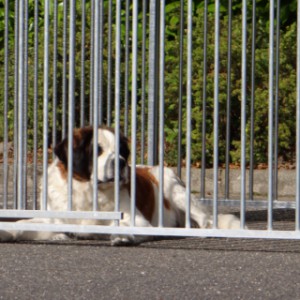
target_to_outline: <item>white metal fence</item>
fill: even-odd
[[[109,226],[89,226],[0,222],[0,229],[41,230],[152,235],[292,238],[299,239],[300,171],[299,150],[300,146],[299,103],[299,66],[300,37],[299,24],[296,33],[297,41],[296,54],[291,47],[289,55],[295,57],[294,66],[296,77],[292,94],[280,96],[280,48],[280,31],[285,34],[280,25],[280,1],[269,3],[269,17],[263,38],[268,40],[268,52],[257,54],[258,43],[256,27],[261,16],[257,13],[255,2],[241,1],[242,10],[238,13],[229,0],[225,11],[219,1],[121,1],[58,1],[6,1],[0,2],[5,15],[2,21],[4,47],[1,53],[2,91],[2,170],[3,174],[0,218],[99,218],[120,219],[118,183],[115,183],[116,211],[111,213],[94,211],[90,212],[47,211],[47,166],[54,156],[51,149],[66,136],[72,137],[73,128],[91,125],[96,129],[101,124],[114,127],[117,136],[122,132],[131,138],[131,164],[159,164],[162,179],[164,161],[176,162],[178,176],[183,176],[182,164],[184,160],[187,193],[186,206],[190,201],[189,193],[193,192],[191,171],[194,165],[199,165],[199,200],[212,206],[215,224],[220,206],[240,207],[241,230],[174,228],[148,228]],[[297,112],[289,117],[295,120],[293,140],[296,165],[294,199],[279,201],[278,168],[281,147],[279,137],[280,120],[278,116],[281,109],[285,108],[284,97],[291,97]],[[256,199],[254,192],[257,143],[256,131],[255,115],[262,107],[256,106],[258,90],[265,89],[267,111],[265,127],[267,134],[259,137],[267,146],[259,150],[266,155],[260,160],[267,165],[268,191],[267,199]],[[294,230],[273,230],[273,212],[276,207],[295,209]],[[267,226],[261,230],[246,229],[246,207],[267,209]],[[230,168],[234,150],[239,154],[240,188],[240,195],[232,195],[230,188]],[[70,209],[72,205],[72,142],[68,149],[69,161],[68,180]],[[211,166],[213,170],[213,195],[207,193],[207,170]],[[224,192],[219,190],[219,169],[224,169]],[[257,86],[257,68],[267,81]],[[41,200],[38,191],[41,177],[43,189]],[[238,146],[233,139],[233,130],[240,140]],[[94,202],[97,203],[97,188],[94,184]],[[233,114],[234,106],[239,106],[239,115]],[[119,152],[118,138],[116,138],[116,157]],[[239,95],[233,89],[239,81]],[[201,149],[192,148],[195,143],[201,143]],[[262,66],[268,65],[268,70],[262,70]],[[298,3],[298,20],[300,12],[300,3]],[[240,27],[240,36],[235,34]],[[116,178],[119,171],[116,163]],[[240,56],[237,64],[236,53]]]

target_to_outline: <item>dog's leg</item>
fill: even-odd
[[[191,219],[195,221],[198,224],[199,228],[211,228],[213,224],[213,218],[211,213],[207,209],[207,208],[196,202],[193,195],[191,195],[190,211],[190,215]],[[240,220],[235,216],[231,214],[218,214],[218,229],[240,229]],[[180,185],[175,185],[173,193],[173,199],[177,206],[179,208],[184,211],[186,210],[186,205],[185,201],[186,197],[186,191],[185,187]]]
[[[231,214],[219,214],[218,217],[218,228],[223,229],[241,229],[241,224],[239,218]],[[245,229],[247,229],[247,226],[245,226]]]
[[[111,245],[114,246],[126,246],[137,245],[145,241],[151,240],[151,237],[147,236],[125,235],[112,235],[111,238]],[[150,227],[152,226],[145,218],[141,213],[139,210],[136,210],[135,222],[135,226],[138,227]],[[120,226],[122,226],[129,227],[131,224],[131,220],[130,213],[126,212],[124,212],[123,218],[120,222]]]
[[[20,230],[16,231],[5,231],[1,230],[0,233],[0,241],[3,242],[20,241],[41,240],[65,240],[69,239],[69,236],[63,233],[39,231],[24,231]],[[22,220],[16,222],[18,223],[49,223],[49,220],[45,219],[26,219],[28,220]]]
[[[172,169],[164,168],[164,194],[167,199],[173,202],[175,206],[185,213],[186,210],[186,189],[184,184],[177,176]],[[197,223],[200,228],[211,228],[213,223],[212,215],[206,208],[196,201],[194,195],[190,195],[191,199],[190,208],[190,213],[191,219]],[[240,220],[233,215],[229,214],[218,214],[218,228],[223,229],[240,229]],[[154,176],[158,177],[159,173],[158,168],[153,168]],[[180,224],[183,226],[185,224]]]
[[[173,170],[168,168],[164,168],[164,197],[172,203],[178,209],[183,212],[187,211],[186,210],[186,188],[184,184],[173,171]],[[197,223],[200,228],[207,228],[211,220],[211,217],[206,208],[200,204],[196,202],[193,195],[190,195],[191,199],[190,206],[190,213],[191,219]],[[158,176],[158,169],[154,167],[155,176]],[[180,226],[184,226],[184,220],[180,220],[181,222]]]

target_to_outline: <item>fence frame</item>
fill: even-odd
[[[64,79],[62,88],[63,138],[67,130],[70,142],[68,147],[68,210],[63,212],[47,211],[47,186],[48,186],[49,72],[50,72],[49,27],[50,26],[50,0],[44,2],[43,54],[43,192],[41,198],[41,209],[37,210],[37,155],[33,161],[34,187],[33,187],[33,210],[26,209],[27,182],[27,101],[28,101],[27,73],[28,73],[28,8],[21,0],[15,2],[14,145],[16,150],[13,164],[13,209],[8,209],[8,128],[7,129],[8,91],[8,21],[9,3],[5,1],[5,39],[4,73],[5,75],[3,162],[3,209],[0,209],[0,218],[66,218],[116,220],[113,226],[74,225],[76,224],[14,223],[14,222],[0,222],[0,230],[28,230],[29,231],[79,232],[83,233],[128,234],[138,235],[300,239],[300,22],[297,24],[296,196],[295,201],[278,201],[278,141],[279,30],[280,1],[277,1],[276,46],[274,42],[275,0],[270,0],[270,31],[269,31],[268,197],[266,201],[255,200],[253,195],[253,161],[250,162],[250,199],[246,201],[247,0],[242,0],[241,187],[240,200],[234,200],[229,196],[229,141],[230,141],[230,124],[226,132],[226,174],[224,199],[219,196],[219,120],[220,0],[215,1],[215,34],[214,64],[214,140],[213,185],[213,196],[211,200],[205,196],[205,155],[202,158],[200,202],[213,207],[213,229],[191,229],[190,204],[191,203],[192,61],[193,35],[193,0],[186,1],[187,10],[184,16],[184,1],[180,1],[180,34],[184,33],[184,21],[187,17],[187,81],[186,99],[186,228],[163,228],[164,141],[164,95],[165,77],[165,1],[149,0],[148,130],[148,165],[159,164],[159,219],[157,227],[140,228],[135,226],[135,193],[131,193],[131,225],[128,227],[119,226],[119,221],[123,218],[120,211],[120,183],[115,181],[115,212],[98,212],[97,178],[97,144],[94,144],[93,171],[94,172],[93,212],[72,212],[72,175],[73,175],[72,133],[75,126],[74,115],[75,113],[76,1],[71,1],[67,7],[67,1],[63,1],[63,68],[65,77],[67,77],[67,48],[69,49],[68,82]],[[106,74],[103,72],[103,0],[91,0],[91,65],[89,121],[94,129],[94,140],[98,140],[97,126],[103,122],[103,79],[107,75],[107,124],[111,125],[112,58],[113,59],[112,26],[110,25],[107,49],[108,52],[108,69]],[[146,1],[142,3],[142,10],[137,0],[132,0],[132,10],[126,0],[126,46],[129,47],[129,19],[132,12],[132,40],[131,88],[131,162],[135,166],[137,161],[138,13],[142,11],[143,47],[141,53],[144,60],[146,55]],[[115,155],[119,157],[121,118],[120,109],[122,92],[120,73],[121,74],[121,0],[115,1],[115,40],[114,50],[114,128],[115,128]],[[218,230],[218,212],[220,206],[240,206],[241,230]],[[273,208],[295,208],[295,231],[273,230]],[[34,151],[37,152],[38,1],[35,1],[34,28],[35,28],[34,66]],[[246,230],[246,207],[267,208],[267,230]],[[203,115],[202,137],[202,154],[205,154],[207,12],[208,1],[204,2]],[[146,84],[145,84],[146,67],[143,61],[142,73],[142,131],[145,131]],[[183,36],[180,37],[179,106],[181,111],[183,91],[182,92],[183,58]],[[255,81],[255,41],[252,42],[251,85],[253,90]],[[86,1],[82,0],[82,43],[85,43]],[[131,167],[131,190],[135,192],[136,180],[136,167]],[[229,33],[227,70],[231,72],[231,35]],[[54,39],[53,73],[56,74],[57,54],[57,39]],[[56,130],[57,95],[53,99],[53,128]],[[84,109],[84,91],[80,91],[81,123],[83,127]],[[182,112],[179,113],[178,145],[182,142]],[[230,75],[227,82],[227,113],[230,114]],[[57,30],[57,0],[54,4],[54,34]],[[254,94],[251,94],[251,127],[253,132]],[[81,45],[81,68],[85,68],[85,48]],[[113,19],[112,1],[108,2],[108,21]],[[255,38],[255,0],[253,6],[253,39]],[[129,73],[129,55],[126,48],[126,77]],[[86,79],[81,69],[81,89],[85,89]],[[115,177],[119,178],[119,160],[115,164]],[[229,32],[231,31],[231,3],[229,0]],[[128,97],[128,77],[125,82],[125,96]],[[178,175],[181,176],[181,160],[178,160]],[[300,20],[300,0],[297,9],[297,19]],[[145,144],[142,145],[142,163],[144,159]],[[58,93],[55,80],[53,80],[54,93]],[[128,122],[128,107],[127,106],[125,119]],[[253,135],[251,135],[252,153],[253,156]],[[68,9],[69,9],[69,27],[67,25]],[[53,138],[56,139],[57,133],[53,132]],[[68,83],[68,97],[65,95]],[[128,131],[128,124],[125,124],[125,131]],[[273,74],[276,73],[275,87]],[[67,43],[67,31],[69,31],[69,39]],[[68,101],[68,113],[65,110]],[[142,132],[142,140],[144,142],[144,132]],[[276,62],[274,73],[274,58]]]

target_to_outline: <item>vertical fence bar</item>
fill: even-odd
[[[229,169],[230,161],[230,146],[231,142],[230,139],[231,127],[230,129],[231,124],[230,119],[231,121],[230,115],[231,117],[231,60],[232,28],[232,1],[230,0],[228,2],[228,26],[227,49],[227,87],[226,120],[226,143],[225,166],[225,199],[229,199],[229,193],[230,167]]]
[[[102,125],[103,123],[103,37],[104,39],[103,30],[103,0],[101,0],[99,5],[99,17],[100,21],[99,28],[99,74],[99,87],[98,106],[98,125]]]
[[[124,89],[124,113],[124,132],[125,136],[128,136],[128,114],[129,108],[128,110],[129,102],[129,26],[130,12],[129,7],[130,9],[130,1],[126,0],[125,15],[125,68]]]
[[[18,91],[18,71],[19,65],[18,54],[19,26],[19,1],[15,1],[15,5],[14,28],[14,80],[14,143],[13,141],[14,149],[14,165],[13,170],[14,168],[13,175],[14,197],[13,204],[13,208],[17,208],[17,200],[18,194],[17,196],[18,190],[17,191],[18,177],[18,150],[17,152],[18,146]]]
[[[204,0],[204,12],[203,45],[203,91],[202,98],[203,96],[202,103],[202,138],[201,161],[201,182],[200,193],[201,199],[205,199],[205,187],[206,165],[206,103],[207,81],[207,26],[208,0]]]
[[[121,56],[121,35],[120,37],[121,31],[121,0],[116,0],[116,20],[115,27],[116,25],[115,42],[115,100],[115,172],[114,170],[115,178],[114,186],[115,188],[115,211],[119,211],[120,207],[119,181],[120,173],[120,169],[119,171],[120,165],[119,157],[120,151],[120,76],[121,72],[120,68]],[[117,219],[115,222],[116,227],[120,223]]]
[[[142,19],[143,17],[142,26],[142,68],[141,73],[142,71],[141,86],[142,93],[141,96],[141,164],[144,164],[145,146],[145,100],[146,88],[145,84],[146,72],[146,24],[147,14],[146,16],[147,8],[146,10],[147,1],[143,0]]]
[[[67,33],[68,29],[67,27],[68,7],[68,0],[64,0],[63,3],[63,72],[62,77],[63,75],[62,82],[62,139],[64,139],[66,135],[66,115],[67,91]]]
[[[157,7],[158,3],[157,0],[150,0],[149,23],[149,51],[148,49],[149,57],[149,64],[148,79],[149,77],[148,86],[148,149],[147,153],[148,157],[148,165],[154,165],[156,158],[155,152],[156,146],[156,131],[155,126],[156,120],[157,90],[156,82],[157,68],[157,52],[156,54],[157,46],[157,40],[156,36],[157,28]]]
[[[73,138],[74,118],[75,82],[75,35],[76,13],[76,0],[71,0],[70,3],[69,29],[69,75],[68,98],[68,102],[69,100],[68,107],[68,210],[72,210],[72,201],[73,179],[72,181],[73,175]]]
[[[19,25],[18,48],[18,60],[19,64],[18,71],[18,160],[17,158],[18,166],[18,178],[17,176],[18,184],[18,204],[17,206],[20,210],[23,206],[23,201],[24,197],[23,192],[23,162],[24,158],[23,156],[24,150],[23,146],[24,140],[24,127],[23,129],[24,123],[23,124],[24,116],[23,117],[24,102],[24,51],[24,5],[22,0],[19,0],[19,20],[18,25]]]
[[[24,201],[22,203],[22,209],[25,209],[27,204],[27,155],[28,149],[27,145],[28,139],[28,125],[27,127],[28,120],[27,115],[28,117],[28,0],[23,0],[24,10],[24,26],[23,24],[24,32],[24,40],[23,59],[24,63],[23,67],[24,69],[23,84],[23,112],[22,110],[23,116],[23,167],[22,165],[23,171],[23,183],[22,192],[24,197]]]
[[[93,72],[94,76],[93,81],[93,105],[94,109],[93,114],[93,141],[94,139],[93,146],[93,209],[95,212],[98,208],[98,168],[97,164],[98,152],[98,108],[99,86],[98,87],[99,79],[99,41],[100,43],[99,33],[100,25],[99,27],[100,17],[100,11],[99,0],[96,0],[94,6],[94,30],[93,28],[95,38],[93,44],[94,48],[91,50],[94,52],[93,57],[94,57]]]
[[[111,101],[112,93],[111,95],[112,83],[112,0],[109,0],[108,5],[108,47],[107,52],[108,50],[107,67],[107,126],[111,126],[111,112],[112,108]]]
[[[219,153],[218,149],[219,123],[219,43],[219,36],[220,30],[219,25],[219,21],[220,1],[216,0],[215,3],[215,40],[214,63],[215,68],[214,73],[214,125],[213,123],[214,131],[214,147],[213,170],[213,190],[214,188],[213,195],[213,227],[216,228],[218,227],[218,168],[219,156],[218,158]]]
[[[44,5],[44,57],[43,80],[43,137],[43,191],[41,207],[42,211],[47,209],[48,180],[48,175],[47,171],[48,165],[48,94],[49,60],[49,0],[45,0]]]
[[[278,118],[279,110],[279,79],[280,57],[280,0],[277,0],[276,11],[276,32],[275,59],[275,95],[274,118],[274,173],[273,194],[274,200],[278,200],[278,128],[279,116]]]
[[[131,132],[131,192],[131,226],[135,226],[136,202],[136,160],[137,128],[137,72],[138,58],[137,60],[138,55],[137,50],[138,52],[138,0],[133,1],[132,26],[132,85],[131,102],[132,100],[131,107],[131,127],[132,125]]]
[[[54,151],[56,144],[56,138],[57,140],[56,133],[57,130],[56,125],[57,103],[57,39],[58,13],[57,0],[54,0],[53,7],[53,63],[53,84],[52,82],[53,88],[53,97],[52,102],[53,100],[52,115],[52,159],[54,159],[55,155]]]
[[[255,114],[255,60],[256,38],[256,0],[253,0],[252,5],[252,32],[251,55],[251,96],[250,119],[250,152],[249,175],[249,196],[250,200],[254,200],[254,196],[253,192],[254,182],[253,177],[254,179],[254,140],[255,134],[254,130]]]
[[[272,231],[273,223],[273,218],[272,214],[273,206],[273,118],[274,114],[273,101],[273,84],[274,66],[273,68],[274,60],[274,0],[270,0],[270,12],[269,10],[270,15],[269,48],[269,102],[268,125],[268,174],[269,178],[268,191],[268,229]]]
[[[159,81],[160,79],[159,88],[159,183],[160,181],[159,190],[159,215],[158,226],[163,228],[163,218],[164,204],[163,206],[164,198],[164,70],[164,66],[165,62],[164,58],[165,36],[165,1],[160,1],[160,27],[159,31],[160,39],[159,64]]]
[[[160,60],[159,56],[160,48],[160,36],[159,32],[160,24],[160,1],[156,1],[156,18],[155,45],[155,61],[154,59],[155,67],[155,75],[154,79],[155,83],[154,84],[155,88],[154,95],[154,100],[155,98],[153,109],[154,107],[154,120],[153,127],[154,131],[153,134],[154,138],[153,143],[153,160],[154,164],[158,164],[159,160],[159,105],[159,83],[160,85],[159,79],[160,81],[159,74],[159,66]]]
[[[242,97],[241,108],[241,191],[240,200],[241,200],[240,204],[241,228],[245,228],[245,218],[246,182],[246,117],[247,83],[247,0],[243,0],[242,13],[242,72],[241,76],[242,80],[242,89],[241,93]]]
[[[94,99],[93,97],[93,93],[94,81],[93,83],[94,77],[94,50],[93,52],[94,47],[94,43],[95,33],[94,35],[95,27],[95,20],[94,22],[95,15],[94,17],[95,9],[95,0],[92,0],[91,2],[91,6],[90,19],[91,17],[90,26],[91,29],[90,34],[90,49],[92,49],[90,52],[90,77],[89,81],[90,85],[90,95],[89,114],[89,124],[92,125],[93,123],[93,103]]]
[[[7,209],[8,193],[8,116],[8,70],[9,48],[8,38],[9,30],[8,20],[9,14],[9,4],[8,0],[5,0],[5,4],[4,21],[5,25],[4,32],[4,96],[3,119],[3,209]]]
[[[192,7],[193,5],[192,0],[188,0],[187,23],[187,101],[186,108],[187,120],[186,127],[187,125],[186,142],[186,210],[185,223],[185,227],[190,228],[191,226],[190,214],[191,188],[191,134],[192,106],[192,20]]]
[[[295,228],[299,233],[300,227],[300,21],[300,1],[297,1],[297,63],[297,76],[296,95],[297,99],[296,100],[296,196],[295,203],[296,201],[295,222]]]
[[[38,19],[39,15],[39,1],[35,0],[34,17],[34,85],[33,108],[33,116],[34,114],[33,121],[33,209],[37,209],[37,184],[38,180],[37,175],[37,163],[38,159],[37,155],[38,151],[37,152],[38,146],[38,78],[39,66],[38,61],[39,61],[38,57],[39,31]]]
[[[85,38],[86,18],[86,2],[87,1],[83,0],[81,2],[81,59],[80,88],[80,127],[83,127],[85,123],[85,44],[86,36]]]
[[[177,156],[177,174],[181,179],[181,165],[182,153],[181,149],[182,145],[182,102],[183,80],[183,45],[184,23],[184,0],[180,0],[180,31],[179,52],[179,90],[178,117],[178,135]]]

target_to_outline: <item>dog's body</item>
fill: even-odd
[[[120,222],[120,226],[129,226],[131,221],[130,210],[131,199],[130,180],[130,168],[128,164],[129,150],[126,137],[120,136],[120,158],[115,158],[115,138],[114,131],[108,128],[98,128],[98,159],[97,163],[98,205],[100,211],[114,211],[114,176],[115,160],[119,159],[120,173],[120,209],[125,215]],[[72,209],[76,211],[91,211],[93,207],[93,183],[93,131],[92,126],[74,130],[73,141],[73,180]],[[158,225],[159,199],[159,167],[136,166],[136,212],[135,225],[141,227]],[[55,149],[56,158],[48,168],[48,190],[47,209],[51,211],[66,211],[68,202],[67,171],[68,163],[67,150],[68,140],[64,139]],[[164,167],[164,193],[163,206],[164,212],[163,219],[165,227],[185,227],[185,220],[186,190],[184,185],[171,169]],[[50,232],[26,232],[21,231],[12,233],[0,232],[0,240],[33,240],[64,239],[69,237],[63,233],[59,234]],[[206,208],[196,204],[192,196],[190,215],[193,226],[201,228],[210,228],[212,224],[212,216],[207,212]],[[111,225],[110,221],[71,219],[29,219],[20,222],[33,222],[72,223],[84,225]],[[219,215],[218,222],[219,228],[229,229],[234,228],[240,228],[240,221],[232,215]],[[143,241],[143,237],[123,236],[114,236],[111,242],[115,245]]]

